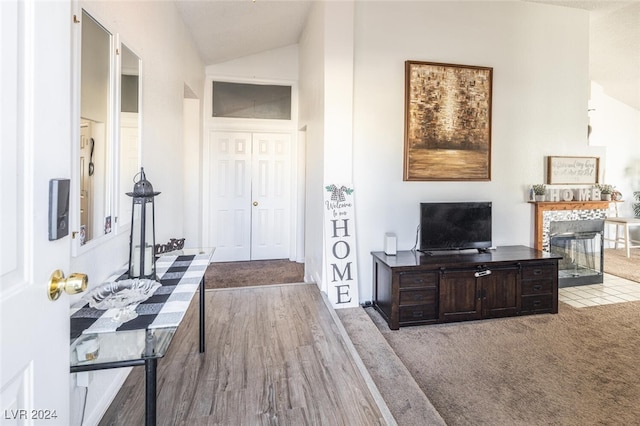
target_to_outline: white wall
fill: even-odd
[[[419,201],[438,201],[488,200],[493,202],[493,245],[533,244],[532,206],[523,201],[526,185],[544,182],[544,157],[548,155],[601,155],[602,149],[588,146],[586,138],[588,91],[588,12],[579,10],[519,2],[357,2],[355,24],[354,177],[356,188],[360,291],[360,301],[372,300],[371,250],[381,250],[384,232],[395,232],[398,237],[398,249],[408,250],[415,245]],[[404,64],[406,59],[493,67],[492,160],[492,178],[490,182],[403,182]]]
[[[324,74],[324,183],[352,183],[353,176],[352,172],[353,156],[352,148],[353,130],[353,109],[354,71],[353,67],[354,55],[354,2],[346,1],[339,2],[329,2],[325,5]]]
[[[624,202],[617,205],[619,216],[633,217],[632,203],[634,203],[633,192],[640,191],[640,111],[611,96],[596,82],[592,82],[590,106],[594,109],[591,114],[591,121],[592,131],[590,139],[590,143],[595,146],[602,146],[606,151],[606,161],[600,162],[603,169],[603,182],[614,185],[623,195]]]
[[[590,114],[592,130],[590,144],[606,147],[606,161],[600,164],[604,171],[604,182],[614,185],[622,192],[624,202],[618,205],[619,216],[633,216],[633,191],[640,191],[640,50],[640,3],[634,2],[606,14],[600,14],[592,17],[590,25],[590,76],[592,80],[590,104]]]
[[[325,61],[324,54],[325,10],[326,4],[317,1],[312,7],[304,30],[299,41],[300,60],[299,65],[299,91],[300,95],[299,122],[300,127],[306,129],[306,178],[305,193],[306,197],[305,208],[305,281],[311,281],[321,284],[323,275],[323,230],[322,226],[323,210],[323,194],[325,151],[324,117],[325,109],[324,91],[325,87]]]
[[[200,99],[184,98],[184,116],[183,137],[184,161],[183,168],[184,172],[183,185],[183,215],[184,231],[182,235],[185,239],[185,247],[192,248],[202,247],[202,181],[203,177],[202,170],[202,124],[201,104]]]
[[[220,77],[228,76],[234,79],[241,79],[245,81],[254,79],[259,80],[298,80],[298,44],[287,46],[232,60],[217,64],[208,65],[206,68],[206,75]],[[207,87],[206,91],[210,92],[211,87]],[[212,93],[208,93],[209,98]]]
[[[353,162],[352,140],[353,136],[353,78],[354,33],[353,29],[354,1],[314,3],[300,41],[300,125],[306,128],[306,155],[305,262],[305,280],[314,281],[326,292],[327,286],[324,281],[323,222],[324,212],[323,201],[325,185],[331,183],[353,184],[352,166]]]
[[[156,198],[156,242],[161,243],[183,235],[183,111],[184,85],[189,86],[202,101],[204,84],[204,66],[174,4],[169,2],[127,1],[108,0],[81,2],[80,7],[86,8],[89,13],[112,33],[118,33],[122,41],[141,57],[141,127],[142,161],[147,177],[161,194]],[[128,255],[128,233],[121,233],[80,256],[71,259],[71,270],[88,273],[91,285],[98,284],[126,262]],[[89,372],[91,378],[85,415],[86,424],[95,424],[109,405],[123,379],[123,369]],[[72,411],[82,411],[81,398],[72,398]],[[68,52],[70,46],[51,46]]]

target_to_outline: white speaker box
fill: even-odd
[[[397,253],[397,238],[395,234],[393,233],[386,233],[384,237],[384,250],[385,254],[390,255],[396,255]]]

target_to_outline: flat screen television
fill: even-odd
[[[492,202],[430,202],[420,204],[420,251],[427,252],[454,250],[479,249],[477,251],[484,251],[492,246]]]

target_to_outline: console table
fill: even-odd
[[[128,322],[120,324],[111,320],[113,310],[99,310],[91,308],[83,299],[71,307],[71,373],[105,369],[145,365],[145,425],[156,425],[156,384],[157,360],[164,356],[179,325],[195,293],[199,288],[199,349],[201,353],[205,351],[205,283],[204,276],[213,254],[214,248],[205,249],[187,249],[171,252],[159,257],[156,262],[157,280],[161,285],[151,297],[137,306],[138,317]],[[126,277],[126,267],[110,277],[107,282],[115,281]]]
[[[397,330],[400,326],[429,324],[458,321],[558,312],[558,260],[562,257],[523,246],[503,246],[485,253],[465,254],[460,253],[428,255],[415,251],[400,251],[394,256],[379,252],[372,252],[373,261],[374,307],[385,318],[391,330]]]

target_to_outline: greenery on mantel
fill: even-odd
[[[595,187],[599,189],[601,194],[612,194],[615,190],[615,186],[608,184],[596,184],[596,186]]]
[[[533,185],[533,190],[535,195],[545,195],[546,191],[546,185],[542,184],[537,184]]]

